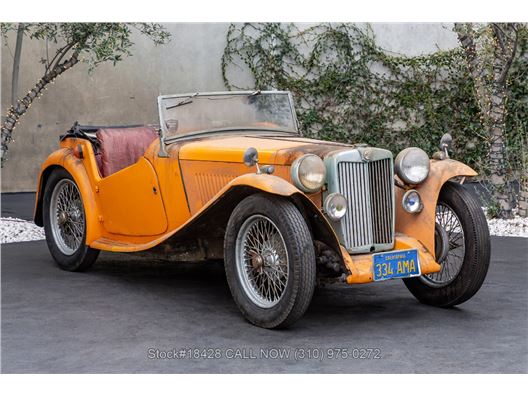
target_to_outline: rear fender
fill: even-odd
[[[444,160],[430,160],[430,172],[426,181],[422,184],[414,188],[419,192],[424,206],[422,211],[417,214],[411,214],[406,212],[403,208],[401,203],[405,190],[398,187],[395,188],[396,204],[396,231],[415,238],[421,242],[434,257],[434,240],[435,218],[436,205],[441,188],[448,180],[458,176],[470,177],[478,175],[472,168],[458,161],[450,159]]]
[[[45,190],[47,181],[54,169],[63,168],[71,174],[79,189],[83,202],[85,213],[87,231],[86,244],[90,244],[94,240],[101,236],[101,227],[99,223],[99,217],[100,213],[93,187],[99,178],[91,144],[87,141],[82,139],[68,139],[69,142],[61,144],[62,148],[54,152],[46,159],[42,165],[38,180],[34,216],[34,220],[37,225],[43,226],[43,197]],[[73,155],[73,147],[81,144],[84,158],[82,159],[78,158]]]

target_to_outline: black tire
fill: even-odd
[[[99,250],[93,249],[85,244],[86,238],[86,220],[84,223],[82,241],[79,247],[70,254],[65,254],[59,247],[52,230],[50,209],[53,192],[58,183],[65,179],[72,181],[78,189],[72,176],[64,169],[60,168],[53,171],[47,181],[44,192],[43,201],[43,218],[46,240],[50,253],[60,268],[67,271],[84,271],[91,267],[96,260],[99,254]],[[83,201],[81,201],[82,211],[85,216]]]
[[[303,316],[311,301],[316,283],[316,272],[315,253],[312,238],[308,227],[301,213],[292,202],[286,199],[262,194],[255,194],[246,198],[239,203],[232,213],[227,226],[224,243],[225,271],[230,290],[236,304],[246,319],[255,325],[266,328],[284,328],[291,325]],[[260,215],[271,220],[279,231],[283,239],[287,255],[288,267],[288,277],[285,283],[282,296],[274,306],[264,308],[254,303],[244,289],[237,265],[236,251],[237,239],[242,226],[251,216]]]
[[[437,204],[448,206],[455,213],[463,229],[464,249],[463,261],[459,271],[448,284],[438,287],[432,287],[424,277],[404,279],[404,283],[413,295],[422,303],[440,307],[451,307],[462,303],[468,300],[477,293],[484,281],[488,270],[490,259],[490,236],[486,219],[477,199],[472,196],[462,185],[449,181],[442,187]],[[438,251],[438,240],[435,247]]]

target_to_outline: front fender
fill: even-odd
[[[271,194],[289,197],[305,216],[305,219],[311,227],[312,233],[315,239],[322,241],[335,251],[343,259],[339,239],[332,227],[317,205],[302,192],[290,183],[284,179],[276,176],[263,174],[245,174],[234,179],[228,186],[227,190],[241,186],[245,186]]]
[[[423,210],[417,214],[411,214],[406,212],[403,208],[401,203],[405,190],[398,187],[395,188],[396,206],[396,231],[415,238],[419,240],[434,257],[434,240],[435,214],[438,197],[443,184],[451,178],[459,176],[471,177],[478,175],[472,168],[458,161],[450,159],[444,160],[431,160],[430,165],[430,172],[426,182],[414,188],[420,193],[424,206]]]
[[[276,176],[265,174],[248,173],[237,177],[225,186],[217,195],[221,195],[222,191],[226,191],[236,186],[248,186],[260,190],[260,191],[283,196],[291,196],[297,193],[303,193],[294,186],[292,184],[281,178]]]
[[[263,174],[248,173],[235,178],[228,183],[193,216],[184,224],[171,232],[167,237],[193,227],[198,222],[204,219],[213,219],[217,222],[226,223],[232,211],[241,200],[254,193],[262,192],[289,198],[299,209],[311,227],[314,238],[325,243],[341,256],[341,252],[338,237],[318,206],[302,192],[286,180],[278,176]]]

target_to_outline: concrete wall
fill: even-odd
[[[79,64],[56,80],[23,118],[14,133],[14,141],[9,145],[8,160],[2,171],[1,192],[34,191],[41,162],[58,146],[58,136],[68,129],[75,121],[86,124],[136,124],[157,122],[156,97],[161,94],[206,91],[225,90],[221,75],[220,65],[228,24],[205,24],[167,24],[167,28],[172,34],[172,41],[167,45],[155,47],[149,40],[139,36],[134,38],[133,56],[128,58],[114,66],[107,64],[100,65],[90,76],[85,65]],[[449,24],[374,24],[373,28],[379,43],[388,50],[411,55],[434,52],[437,48],[446,49],[459,45]],[[23,46],[19,82],[19,94],[28,91],[42,75],[43,68],[37,61],[45,56],[45,43],[25,40]],[[1,110],[4,115],[10,101],[12,64],[16,37],[11,35],[1,49]],[[235,81],[251,84],[251,77],[242,71]]]

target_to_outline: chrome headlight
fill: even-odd
[[[341,219],[346,213],[347,209],[347,201],[345,197],[341,194],[337,193],[332,193],[327,196],[324,202],[324,209],[326,213],[333,221],[337,221]]]
[[[308,193],[311,192],[315,192],[321,189],[324,184],[326,176],[326,168],[324,162],[319,156],[312,154],[306,154],[296,159],[291,166],[291,175],[294,185],[301,190]]]
[[[417,213],[421,212],[423,208],[423,204],[420,197],[419,193],[415,190],[407,190],[403,196],[402,201],[402,205],[405,211],[409,213]]]
[[[395,171],[399,178],[406,183],[414,185],[421,183],[426,179],[429,173],[430,164],[428,155],[421,148],[411,147],[403,150],[398,154],[395,160]]]

